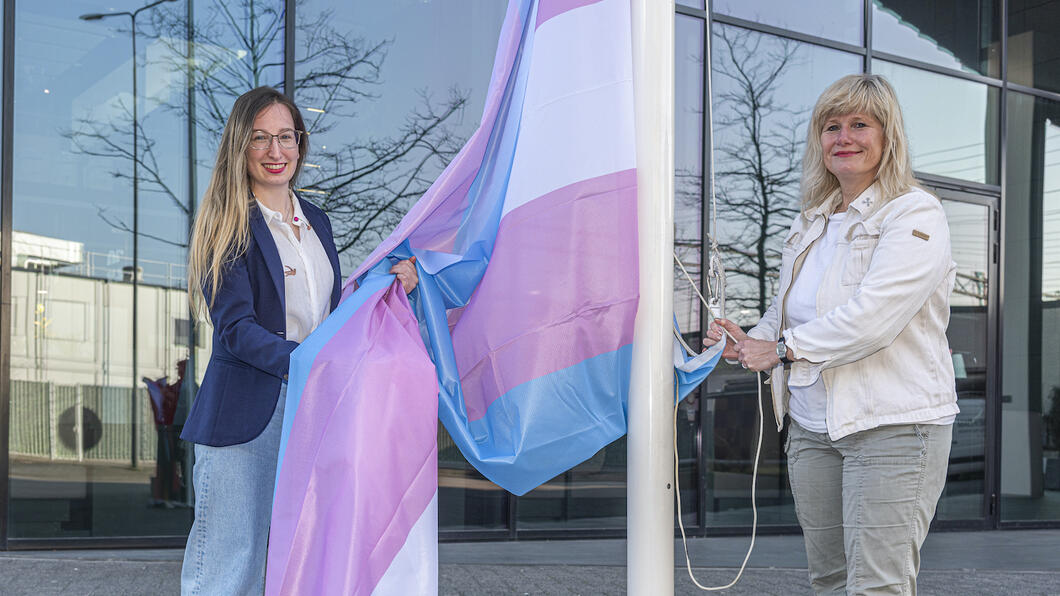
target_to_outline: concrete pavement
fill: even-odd
[[[528,595],[575,595],[620,594],[625,593],[625,540],[573,540],[569,541],[543,541],[450,543],[439,545],[439,592],[472,596],[503,594]],[[930,535],[924,549],[919,593],[930,595],[1060,595],[1060,529],[980,532],[937,532]],[[24,551],[0,553],[0,595],[25,595],[163,595],[179,593],[180,549],[159,550]],[[747,570],[739,583],[725,594],[758,595],[810,594],[804,552],[800,536],[759,536]],[[747,547],[747,537],[690,539],[689,548],[697,579],[705,585],[724,585],[732,579]],[[683,595],[701,593],[689,580],[680,541],[675,542],[675,593]]]

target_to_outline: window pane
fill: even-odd
[[[626,438],[622,437],[600,451],[588,460],[518,498],[517,526],[520,530],[544,529],[624,528],[626,524],[626,489],[627,453]]]
[[[875,59],[872,72],[885,76],[895,88],[902,107],[914,168],[918,172],[996,185],[999,180],[998,172],[999,154],[998,90],[983,84],[911,68]]]
[[[858,56],[716,23],[713,36],[713,112],[719,236],[728,275],[726,305],[728,316],[744,325],[754,325],[773,297],[780,264],[780,244],[799,208],[799,181],[807,121],[819,94],[830,84],[845,74],[859,72],[861,60]],[[763,193],[762,175],[770,179]],[[757,248],[761,241],[766,246],[760,254]]]
[[[716,23],[713,33],[713,112],[719,237],[726,274],[726,316],[745,326],[754,325],[775,294],[783,238],[799,208],[799,179],[808,118],[819,93],[841,76],[860,71],[861,57]],[[708,379],[701,410],[707,526],[750,524],[751,514],[749,497],[756,422],[756,376],[723,362]],[[759,510],[763,524],[796,524],[782,447],[783,441],[771,421],[769,387],[763,387],[763,405],[766,415],[761,474],[759,480]]]
[[[700,286],[701,282],[703,184],[704,64],[703,50],[705,25],[703,20],[677,15],[675,26],[675,251],[692,281],[677,267],[674,272],[674,314],[689,346],[700,346],[700,301],[693,285]],[[700,391],[695,391],[682,401],[678,418],[677,436],[680,461],[680,482],[683,523],[690,526],[697,523],[698,486],[697,445],[696,437]]]
[[[1032,2],[1025,0],[1013,0],[1008,3],[1008,76],[1010,81],[1050,91],[1060,92],[1060,5],[1056,2]]]
[[[704,75],[703,50],[704,22],[699,19],[678,15],[675,25],[675,221],[675,251],[696,284],[700,284],[700,262],[702,246],[703,162],[703,121]],[[674,309],[681,331],[688,333],[698,333],[700,302],[695,290],[679,268],[675,268],[675,283]]]
[[[675,2],[679,5],[687,6],[693,8],[699,9],[703,10],[705,6],[704,4],[705,0],[678,0]]]
[[[190,138],[187,115],[186,5],[160,5],[138,14],[134,41],[128,14],[84,22],[76,15],[100,11],[97,3],[76,1],[64,3],[27,3],[18,5],[15,85],[14,239],[11,417],[11,537],[89,537],[184,535],[191,523],[190,447],[177,439],[196,385],[195,361],[205,355],[189,326],[184,264],[195,191],[189,187]],[[109,10],[134,10],[143,4],[121,1]]]
[[[299,185],[303,197],[318,204],[329,214],[344,271],[349,274],[391,230],[440,173],[478,126],[493,66],[493,59],[506,7],[504,2],[477,0],[454,3],[307,0],[298,4],[297,18],[295,98],[306,120],[310,147]],[[441,530],[505,528],[508,522],[508,494],[471,468],[441,426],[439,433],[439,521]]]
[[[974,2],[953,3],[923,2],[919,0],[878,0],[873,3],[873,49],[950,68],[996,77],[1000,77],[1000,2],[989,0],[978,0]]]
[[[425,191],[477,127],[482,112],[500,28],[506,11],[505,3],[483,0],[456,3],[352,1],[338,4],[324,0],[308,0],[297,8],[298,30],[308,32],[297,38],[296,96],[311,134],[307,165],[300,180],[303,196],[321,206],[331,217],[343,269],[350,272],[385,238],[412,204]]]
[[[950,299],[951,309],[947,336],[953,360],[960,413],[954,423],[947,482],[937,508],[937,518],[944,520],[969,520],[982,518],[985,487],[985,461],[987,398],[987,350],[989,270],[991,242],[991,208],[985,205],[948,200],[947,192],[938,190],[949,225],[953,260],[957,263],[956,282]]]
[[[863,39],[863,28],[862,21],[863,3],[859,0],[816,0],[812,2],[795,3],[784,0],[716,0],[711,7],[715,12],[755,22],[821,37],[830,40],[860,45]]]
[[[1003,520],[1060,520],[1060,366],[1060,254],[1060,103],[1014,93],[1010,93],[1008,104],[1008,172],[1005,201],[1004,310],[1002,380],[1001,516]]]
[[[439,530],[502,529],[507,527],[509,499],[515,498],[484,477],[467,462],[440,422],[438,428]]]

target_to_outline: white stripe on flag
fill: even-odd
[[[376,586],[372,593],[381,596],[407,596],[411,594],[437,594],[438,548],[437,526],[438,522],[438,496],[436,492],[424,512],[411,529],[405,542]]]
[[[519,134],[504,210],[505,214],[536,198],[573,183],[635,167],[631,49],[628,0],[606,0],[571,10],[544,22],[535,35]]]

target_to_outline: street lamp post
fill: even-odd
[[[94,21],[117,16],[129,17],[131,25],[132,63],[132,119],[133,149],[132,153],[133,217],[132,314],[132,374],[131,421],[131,461],[134,468],[138,465],[137,443],[138,427],[138,401],[136,396],[138,383],[138,286],[139,278],[138,251],[139,237],[138,214],[138,105],[137,72],[136,17],[142,12],[164,3],[178,1],[176,0],[157,0],[132,11],[82,14],[79,18],[85,21]]]

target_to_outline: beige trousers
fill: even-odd
[[[886,426],[855,433],[833,442],[826,434],[809,432],[791,420],[786,448],[790,481],[798,519],[803,530],[808,560],[811,585],[817,594],[848,594],[865,595],[888,594],[915,595],[921,545],[925,539],[946,479],[952,425],[902,425]]]

